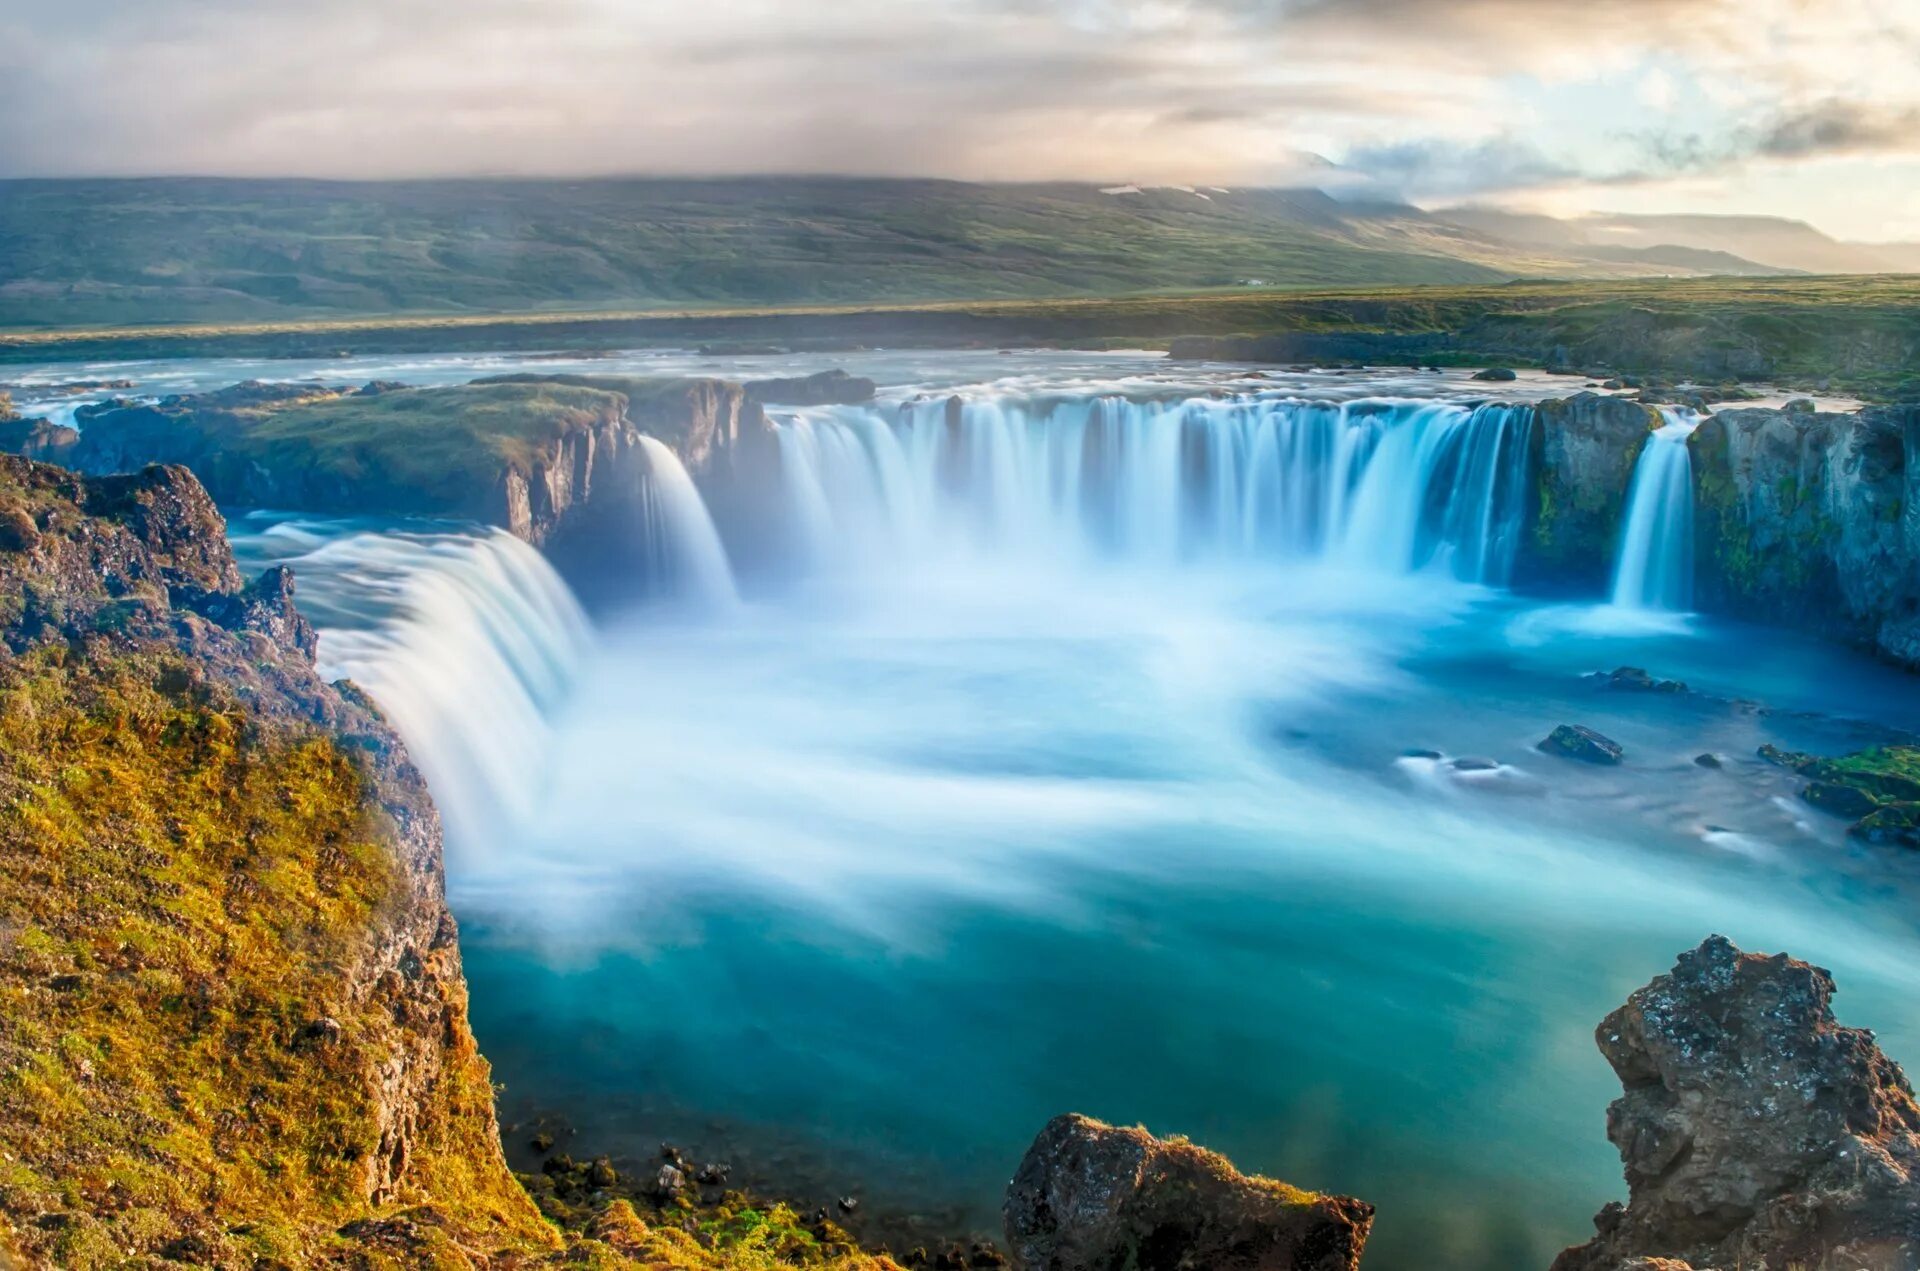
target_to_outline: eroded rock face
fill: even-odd
[[[1064,1115],[1049,1122],[1029,1149],[1008,1189],[1004,1210],[1007,1239],[1018,1264],[1032,1271],[1348,1271],[1357,1267],[1373,1218],[1373,1206],[1352,1198],[1315,1195],[1271,1180],[1240,1175],[1225,1158],[1183,1141],[1157,1139],[1144,1130],[1113,1127],[1080,1115]]]
[[[1787,621],[1820,634],[1875,648],[1888,658],[1920,667],[1920,518],[1914,508],[1920,493],[1920,406],[1871,408],[1852,415],[1754,409],[1725,411],[1705,421],[1689,440],[1696,488],[1697,595],[1702,606],[1764,621]]]
[[[1516,580],[1533,586],[1576,587],[1591,591],[1603,590],[1609,577],[1635,464],[1660,416],[1648,407],[1622,398],[1586,392],[1567,399],[1543,402],[1536,408],[1535,441],[1538,465],[1531,530],[1523,541],[1516,567]]]
[[[1608,1111],[1608,1135],[1621,1152],[1630,1194],[1628,1205],[1610,1204],[1596,1216],[1596,1238],[1557,1257],[1553,1271],[1619,1271],[1644,1267],[1786,1271],[1911,1271],[1920,1264],[1920,1111],[1901,1069],[1878,1049],[1870,1032],[1838,1026],[1829,1007],[1834,985],[1827,971],[1787,957],[1746,954],[1717,935],[1681,957],[1672,971],[1638,990],[1597,1029],[1597,1042],[1625,1089]]]
[[[805,406],[866,403],[873,400],[877,387],[871,378],[854,376],[838,368],[804,376],[776,378],[746,382],[744,388],[749,399],[759,403],[790,406]]]
[[[505,1230],[530,1228],[531,1212],[505,1170],[485,1073],[469,1028],[456,928],[444,901],[440,822],[421,775],[375,706],[348,682],[326,684],[315,671],[315,631],[294,605],[294,575],[278,567],[243,585],[224,535],[225,524],[203,486],[184,467],[150,467],[133,474],[94,478],[0,454],[0,523],[18,527],[0,551],[0,655],[16,657],[56,648],[75,664],[164,655],[180,664],[165,673],[164,691],[189,695],[216,682],[249,728],[270,724],[322,732],[360,760],[366,818],[381,826],[391,865],[391,890],[355,943],[356,957],[337,965],[337,999],[382,1022],[377,1062],[341,1069],[336,1078],[372,1094],[371,1150],[356,1157],[362,1201],[377,1206],[421,1190],[420,1158],[453,1150],[471,1154],[463,1166],[487,1205],[499,1207]],[[290,1037],[292,1048],[318,1052],[340,1037],[338,1021],[318,1017]],[[285,1115],[269,1106],[267,1121]]]

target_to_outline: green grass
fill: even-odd
[[[0,361],[173,356],[324,356],[347,350],[364,353],[565,348],[588,350],[688,344],[780,344],[796,348],[1035,345],[1168,348],[1184,337],[1247,339],[1411,336],[1424,341],[1418,359],[1449,364],[1547,365],[1558,351],[1628,372],[1818,383],[1879,398],[1920,398],[1920,276],[1505,283],[1498,285],[1243,290],[1094,298],[953,301],[936,304],[819,304],[782,307],[716,306],[647,312],[377,318],[29,332],[0,335]]]

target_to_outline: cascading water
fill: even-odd
[[[639,440],[646,463],[640,501],[648,586],[657,594],[702,607],[724,607],[737,603],[737,594],[727,556],[714,523],[692,479],[670,447],[644,434]]]
[[[292,522],[252,535],[236,526],[235,551],[248,566],[282,562],[294,567],[301,605],[320,629],[319,669],[325,678],[350,678],[381,705],[425,775],[454,851],[483,855],[524,833],[543,795],[542,768],[550,749],[550,718],[566,696],[591,638],[587,620],[565,584],[536,550],[505,532],[353,532],[339,537],[337,527]]]
[[[1509,580],[1524,512],[1529,408],[1376,400],[1337,404],[1257,397],[1144,401],[1105,396],[1061,399],[916,400],[889,414],[866,406],[807,412],[780,424],[779,439],[792,531],[816,565],[890,555],[912,559],[960,534],[977,545],[1077,557],[1107,555],[1139,560],[1269,557],[1322,558],[1404,572],[1442,560],[1463,580],[1498,585]]]
[[[1700,423],[1699,415],[1687,409],[1662,407],[1663,425],[1650,435],[1637,462],[1631,486],[1611,593],[1612,604],[1623,608],[1680,612],[1691,607],[1693,576],[1692,474],[1687,440]]]

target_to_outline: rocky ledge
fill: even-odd
[[[429,389],[375,382],[350,391],[309,384],[243,383],[213,392],[167,398],[157,403],[114,401],[79,410],[76,429],[35,420],[0,421],[0,448],[95,476],[134,470],[155,462],[188,467],[222,505],[335,514],[422,515],[472,520],[499,526],[538,546],[594,537],[607,520],[630,514],[646,468],[639,441],[644,434],[661,440],[695,473],[726,464],[736,449],[765,435],[765,416],[740,385],[719,380],[517,375]]]
[[[1606,1205],[1596,1216],[1596,1238],[1559,1256],[1552,1271],[1910,1271],[1920,1264],[1920,1108],[1901,1069],[1878,1049],[1870,1032],[1838,1026],[1829,1005],[1835,988],[1829,972],[1785,956],[1748,955],[1717,935],[1685,955],[1601,1023],[1595,1038],[1625,1091],[1608,1109],[1607,1132],[1623,1158],[1630,1201]]]

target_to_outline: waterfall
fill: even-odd
[[[1687,440],[1701,420],[1693,411],[1662,407],[1663,426],[1652,432],[1643,448],[1633,474],[1611,592],[1611,603],[1624,608],[1681,611],[1691,607],[1693,576],[1692,474]]]
[[[919,399],[894,408],[838,407],[801,412],[777,425],[790,534],[815,567],[916,559],[960,540],[975,548],[1154,561],[1247,557],[1329,559],[1399,571],[1442,566],[1463,580],[1500,585],[1509,580],[1525,514],[1530,408],[1400,401],[1325,403],[1255,396],[1149,400],[1116,397],[1035,398],[1005,396],[958,401]]]
[[[256,535],[234,534],[236,551],[248,564],[285,563],[294,567],[302,608],[320,628],[320,673],[327,678],[351,678],[380,705],[427,779],[453,851],[484,856],[528,824],[542,794],[541,764],[549,749],[550,718],[565,699],[590,639],[587,621],[569,589],[536,550],[505,532],[345,532],[335,524],[282,523]]]
[[[695,484],[671,449],[651,436],[639,437],[645,463],[640,502],[648,588],[656,594],[710,608],[730,606],[738,599],[728,559],[711,516]]]

